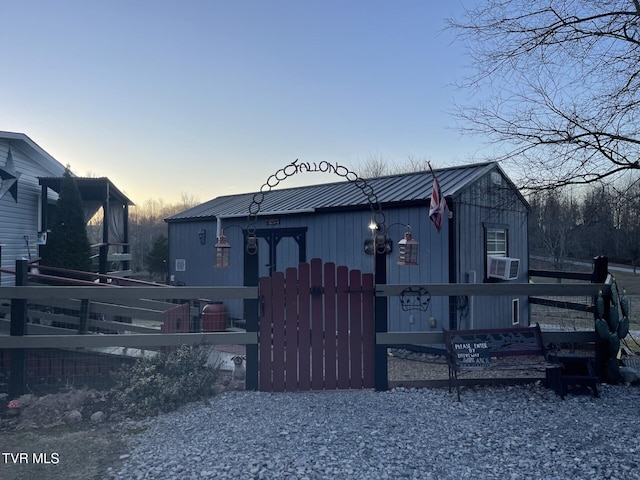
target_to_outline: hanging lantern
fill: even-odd
[[[413,239],[411,231],[406,231],[404,237],[398,243],[399,248],[398,265],[418,265],[418,251],[419,243]]]
[[[231,247],[227,240],[227,237],[222,233],[218,237],[218,241],[215,246],[215,268],[230,268],[230,253]]]

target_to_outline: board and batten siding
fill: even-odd
[[[484,176],[455,198],[455,217],[457,231],[458,283],[477,283],[501,281],[487,278],[486,270],[487,266],[485,243],[485,227],[507,228],[507,256],[520,259],[519,275],[517,279],[510,282],[528,283],[528,237],[527,232],[528,208],[516,191],[498,172],[494,171]],[[528,297],[524,296],[511,297],[499,296],[473,296],[466,300],[461,299],[457,306],[457,315],[458,328],[499,328],[511,325],[513,299],[519,299],[519,313],[520,325],[528,325]]]
[[[528,282],[528,243],[527,228],[528,206],[515,187],[495,164],[495,168],[476,178],[469,178],[468,183],[451,194],[452,218],[446,217],[439,233],[428,216],[428,198],[415,198],[398,203],[383,205],[387,237],[393,241],[393,250],[387,258],[387,284],[417,285],[502,281],[486,278],[485,228],[497,225],[508,230],[508,256],[521,259],[518,282]],[[316,258],[367,273],[374,273],[374,257],[364,252],[364,241],[372,236],[368,226],[372,218],[372,211],[365,205],[359,207],[350,207],[275,215],[259,214],[255,227],[263,231],[293,228],[306,229],[306,250],[303,257],[307,261]],[[193,285],[242,285],[244,281],[243,229],[247,227],[247,217],[223,218],[221,222],[231,247],[231,269],[214,269],[216,218],[205,221],[189,220],[169,223],[171,271],[177,281]],[[438,331],[443,328],[450,328],[452,319],[456,328],[482,328],[511,326],[513,300],[517,298],[520,324],[528,324],[528,297],[441,297],[432,296],[427,309],[403,309],[398,297],[389,297],[388,331]],[[398,241],[404,237],[406,223],[411,225],[414,239],[419,242],[419,266],[397,266]],[[298,244],[291,238],[284,237],[276,248],[276,270],[282,271],[299,264]],[[269,251],[266,240],[259,237],[258,263],[260,276],[268,275]],[[242,302],[229,302],[231,316],[242,318]],[[198,232],[203,227],[207,232],[207,245],[199,245]],[[183,259],[187,271],[181,273],[175,271],[175,259]]]
[[[393,250],[387,259],[387,282],[408,284],[448,283],[448,228],[446,221],[441,233],[437,232],[428,216],[428,210],[426,201],[422,206],[384,209],[388,237],[393,241]],[[358,269],[365,273],[374,273],[374,258],[364,252],[364,241],[372,236],[368,227],[371,220],[371,210],[366,209],[358,210],[259,216],[255,228],[276,231],[287,228],[306,228],[306,246],[305,259],[320,258],[325,262],[333,262],[338,266],[345,265],[352,269]],[[243,284],[244,251],[242,229],[246,228],[246,218],[224,218],[221,222],[231,247],[231,267],[227,269],[214,269],[214,246],[216,242],[216,221],[173,222],[169,226],[170,272],[177,284],[230,286]],[[422,331],[440,328],[448,323],[448,297],[433,297],[427,310],[402,310],[398,297],[389,300],[389,331]],[[398,241],[403,238],[406,224],[411,225],[413,236],[420,243],[419,266],[397,266]],[[284,271],[290,267],[297,267],[299,258],[298,244],[291,238],[284,237],[276,248],[277,270]],[[259,237],[258,262],[261,276],[268,275],[269,252],[266,240]],[[241,302],[231,301],[227,305],[233,317],[242,317]],[[201,246],[198,233],[203,227],[206,231],[206,244]],[[185,266],[185,272],[176,271],[176,259]],[[430,327],[429,317],[434,317],[437,322],[435,327]]]
[[[214,246],[216,242],[216,221],[207,220],[207,221],[182,222],[170,224],[168,230],[168,238],[170,253],[169,273],[173,285],[200,286],[223,285],[232,285],[225,282],[215,283],[213,278],[214,268]],[[205,243],[201,245],[199,233],[202,228],[206,233]],[[243,285],[241,280],[233,285]],[[184,270],[177,269],[184,268]]]
[[[60,163],[60,168],[54,172],[50,165],[46,168],[39,163],[37,158],[30,157],[21,146],[21,141],[11,140],[11,152],[16,170],[19,175],[17,193],[18,201],[16,202],[11,194],[7,193],[0,201],[0,244],[2,244],[2,267],[14,270],[16,259],[29,258],[29,251],[32,257],[38,257],[37,236],[39,230],[41,189],[39,184],[38,177],[53,176],[61,176],[64,172],[64,168]],[[9,141],[5,139],[0,139],[0,165],[5,166],[9,150]],[[1,274],[1,285],[6,286],[13,285],[15,280],[11,274]],[[58,195],[54,193],[49,196],[49,202],[54,202]],[[30,249],[28,250],[25,235],[29,240]]]
[[[439,234],[428,217],[428,209],[425,204],[418,206],[384,209],[387,237],[392,241],[393,249],[387,260],[387,283],[405,284],[448,283],[448,233],[446,224]],[[321,212],[312,214],[289,215],[281,221],[279,227],[307,227],[307,259],[320,258],[325,262],[334,262],[337,266],[345,265],[352,269],[358,269],[366,273],[374,273],[374,258],[364,252],[364,241],[372,236],[368,227],[371,221],[371,211],[367,209],[362,210]],[[448,323],[448,297],[432,297],[428,310],[402,310],[399,297],[391,297],[389,301],[388,316],[389,320],[388,331],[426,331],[431,330],[429,318],[433,316],[436,320],[435,330]],[[401,266],[397,265],[398,251],[398,241],[403,238],[406,230],[405,225],[411,225],[413,236],[420,243],[419,266]],[[283,252],[278,251],[278,271],[290,266],[297,267],[297,250],[290,250],[287,262],[282,262]]]

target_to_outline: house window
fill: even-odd
[[[519,313],[519,299],[513,299],[512,302],[512,324],[514,325],[518,325],[520,324]]]
[[[485,234],[486,256],[507,256],[507,228],[486,227]]]
[[[508,253],[508,246],[507,242],[508,234],[508,229],[506,225],[488,224],[484,224],[484,237],[485,281],[495,281],[495,271],[493,275],[490,274],[490,270],[496,267],[496,263],[490,261],[490,257],[507,257]]]

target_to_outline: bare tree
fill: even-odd
[[[387,159],[377,154],[370,156],[357,164],[354,170],[361,178],[374,178],[389,175],[425,171],[429,169],[429,164],[428,160],[420,159],[410,156],[405,163],[398,163]]]
[[[487,137],[499,150],[496,157],[516,166],[521,187],[537,190],[616,179],[624,172],[640,168],[640,0],[486,0],[467,10],[462,18],[449,20],[449,26],[457,30],[471,57],[474,73],[461,84],[473,97],[469,105],[457,105],[456,114],[462,121],[462,130]]]
[[[533,195],[530,202],[531,208],[529,219],[530,223],[530,240],[532,249],[536,252],[552,258],[555,270],[561,270],[569,254],[576,246],[576,239],[575,234],[579,218],[578,208],[572,196],[565,194],[559,189],[548,194]]]
[[[579,233],[581,240],[581,247],[579,251],[583,258],[592,258],[598,255],[604,255],[612,259],[617,259],[616,240],[619,231],[615,224],[615,208],[617,196],[609,186],[593,185],[586,193],[580,205],[580,226]]]
[[[637,267],[640,260],[640,185],[637,181],[631,180],[625,186],[622,191],[622,194],[618,193],[620,200],[617,211],[619,212],[618,220],[616,225],[619,235],[620,255],[625,262],[630,262],[633,268],[634,274],[637,272]]]

